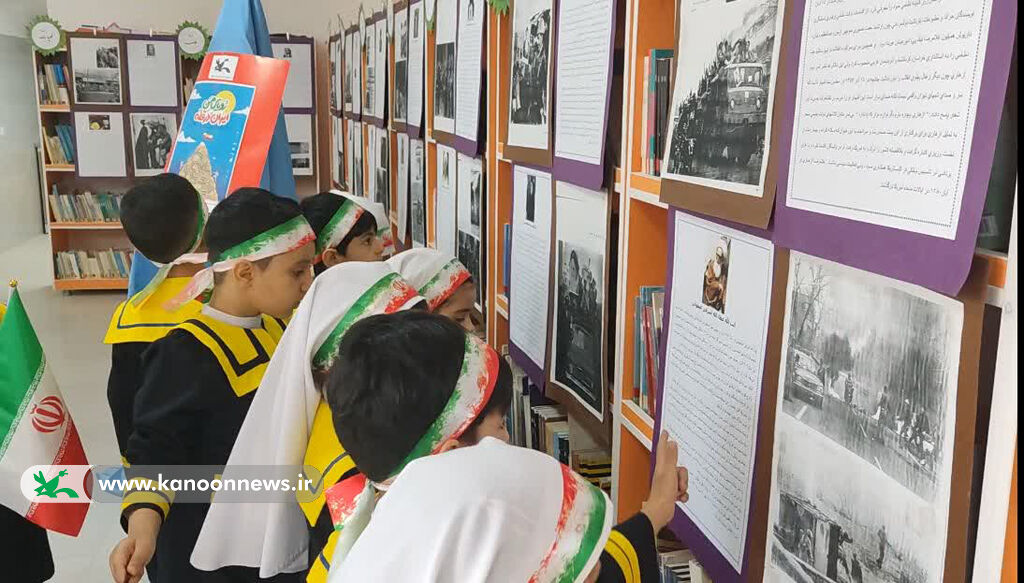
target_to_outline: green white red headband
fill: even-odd
[[[281,224],[255,236],[224,251],[215,259],[211,257],[212,264],[195,274],[180,294],[168,301],[165,305],[166,310],[174,311],[189,301],[198,297],[213,288],[215,273],[229,271],[241,261],[257,261],[293,251],[315,241],[315,235],[303,216],[299,215]]]
[[[447,441],[460,438],[481,413],[492,395],[499,371],[499,357],[493,349],[473,335],[467,334],[462,369],[449,400],[438,416],[402,462],[393,471],[389,480],[394,479],[410,463],[416,459],[438,453],[442,445]],[[335,562],[344,557],[368,522],[375,504],[374,488],[385,489],[387,485],[375,485],[361,472],[328,488],[325,493],[326,502],[336,530],[341,531],[334,555]]]
[[[562,505],[556,525],[556,535],[553,543],[543,559],[539,568],[529,579],[529,583],[571,582],[579,580],[590,572],[600,558],[602,547],[612,527],[612,517],[607,496],[599,489],[566,466],[561,465],[563,490]]]
[[[341,341],[344,335],[352,325],[366,316],[374,314],[389,314],[406,308],[410,301],[417,300],[422,301],[417,291],[396,273],[389,273],[380,279],[358,298],[337,323],[314,354],[312,360],[313,370],[328,370],[336,357]]]
[[[420,293],[427,301],[432,312],[450,298],[460,286],[471,278],[471,274],[458,259],[453,259],[444,265],[438,273],[419,289]]]
[[[350,232],[365,211],[362,207],[347,198],[343,198],[342,204],[335,212],[316,238],[316,252],[315,263],[322,261],[324,251],[336,247]]]
[[[186,252],[171,262],[166,264],[147,258],[159,268],[145,287],[133,296],[130,300],[133,306],[138,307],[149,298],[166,278],[174,265],[182,263],[202,263],[206,261],[205,254],[195,254],[201,243],[203,232],[209,215],[209,211],[202,196],[197,193],[198,213],[194,231]]]

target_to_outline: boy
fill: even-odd
[[[429,248],[417,248],[402,252],[386,261],[392,268],[411,284],[416,287],[428,302],[431,311],[449,318],[456,322],[466,331],[473,332],[478,328],[473,316],[476,293],[476,285],[468,269],[457,259],[437,250]]]
[[[304,220],[297,204],[257,188],[242,188],[218,204],[210,216],[205,233],[211,266],[196,274],[182,292],[168,303],[170,310],[213,288],[211,297],[200,313],[151,345],[144,357],[144,375],[134,408],[135,426],[126,446],[130,478],[146,479],[155,486],[157,476],[144,474],[137,466],[223,465],[227,460],[239,429],[284,328],[283,318],[288,318],[312,282],[311,268],[315,235]],[[254,570],[235,566],[208,574],[195,570],[188,561],[209,505],[198,503],[176,505],[171,513],[174,493],[152,489],[127,490],[123,499],[121,522],[128,534],[111,552],[110,565],[115,581],[137,582],[152,557],[157,563],[155,583],[190,581],[257,581]]]
[[[162,265],[148,286],[117,306],[103,342],[111,346],[111,368],[108,381],[107,394],[119,450],[123,458],[132,426],[132,409],[141,378],[142,352],[153,342],[166,335],[169,330],[198,314],[201,306],[198,302],[188,302],[176,311],[166,311],[163,306],[164,302],[180,293],[194,273],[200,270],[206,255],[192,254],[199,246],[206,219],[206,210],[201,197],[189,181],[175,174],[160,174],[144,181],[127,192],[121,201],[121,222],[132,245],[148,259]]]
[[[470,445],[487,437],[508,438],[503,426],[504,412],[489,405],[491,401],[508,403],[511,392],[511,372],[503,382],[493,350],[468,336],[448,319],[432,314],[408,312],[368,318],[353,325],[342,341],[324,391],[333,414],[335,431],[367,481],[385,485],[398,478],[403,467],[418,458]],[[676,501],[686,501],[686,470],[675,466],[677,446],[663,433],[659,442],[658,457],[652,481],[651,494],[641,511],[615,528],[603,555],[601,581],[658,581],[655,534],[672,519]],[[327,493],[335,524],[344,528],[364,524],[373,506],[369,488],[358,489],[342,481]],[[334,574],[355,542],[350,540],[346,547],[339,543],[330,580],[342,580]],[[497,384],[509,384],[508,396],[500,396]],[[474,434],[464,437],[468,429]]]
[[[241,429],[224,473],[225,480],[235,477],[233,468],[266,465],[312,467],[313,487],[292,497],[293,504],[268,504],[264,502],[222,503],[215,497],[192,555],[192,565],[204,570],[215,570],[228,565],[259,566],[263,576],[310,570],[309,582],[324,580],[329,552],[320,560],[321,551],[333,549],[335,536],[323,491],[356,471],[352,462],[335,435],[330,410],[321,395],[322,380],[336,355],[338,342],[350,325],[364,317],[419,307],[426,304],[414,288],[382,262],[348,262],[330,269],[317,277],[296,310],[264,376]],[[243,516],[247,527],[240,533],[236,527]]]
[[[330,192],[323,192],[305,199],[300,203],[304,216],[316,234],[316,255],[314,269],[316,275],[337,264],[350,261],[381,261],[383,246],[377,235],[377,223],[372,213],[368,212],[347,195]]]
[[[378,227],[377,235],[381,242],[383,249],[383,253],[382,257],[386,258],[394,255],[396,250],[395,246],[394,235],[386,208],[384,204],[362,197],[352,197],[357,203],[373,215]]]

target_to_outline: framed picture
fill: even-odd
[[[286,60],[290,63],[289,73],[286,83],[282,104],[283,109],[312,109],[314,105],[314,90],[313,71],[314,67],[313,46],[310,42],[301,42],[296,38],[290,41],[278,38],[271,40],[274,58]]]
[[[145,37],[129,36],[125,42],[127,59],[129,102],[132,107],[159,107],[180,108],[182,93],[181,89],[177,40],[173,37]]]
[[[124,118],[122,112],[79,111],[74,113],[77,162],[76,170],[79,177],[127,177]]]
[[[162,173],[167,163],[167,159],[178,131],[178,119],[175,113],[149,112],[145,113],[130,113],[131,135],[133,170],[135,176],[150,176]]]

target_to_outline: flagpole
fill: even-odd
[[[5,304],[9,304],[12,296],[14,292],[17,288],[18,282],[16,279],[10,279],[9,284],[5,300]]]

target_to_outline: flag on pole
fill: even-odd
[[[41,527],[72,536],[78,536],[90,503],[47,503],[31,502],[24,496],[20,485],[22,475],[29,467],[37,465],[88,465],[78,433],[49,367],[41,346],[22,303],[17,289],[12,282],[11,295],[4,312],[0,310],[0,503]]]
[[[227,51],[273,58],[273,54],[267,22],[260,0],[224,0],[219,18],[208,47],[209,52]],[[296,190],[283,112],[283,108],[279,111],[273,138],[268,153],[260,186],[276,195],[297,200]],[[156,272],[156,267],[137,251],[133,257],[130,274],[128,296],[132,296],[146,286]]]

